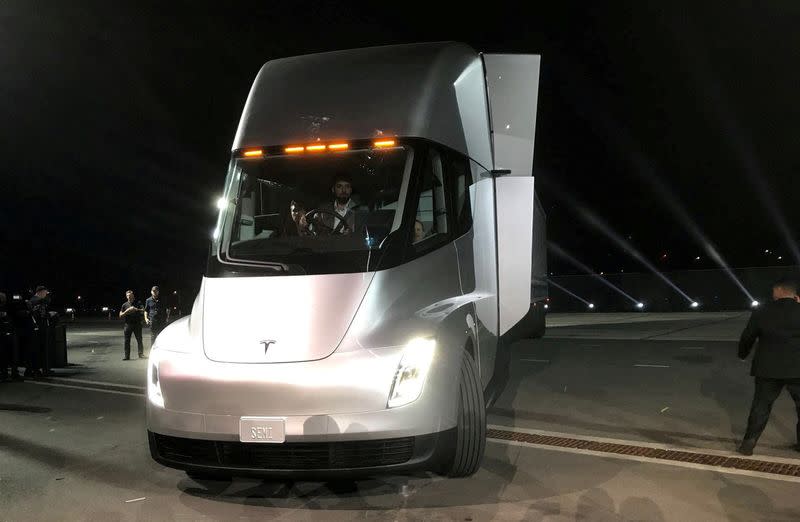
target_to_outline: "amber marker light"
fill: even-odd
[[[346,150],[349,148],[349,144],[345,143],[339,143],[335,144],[332,144],[328,145],[328,149],[336,151],[337,150]]]
[[[374,146],[378,148],[392,147],[395,146],[395,140],[382,140],[374,142]]]
[[[284,149],[286,153],[297,153],[302,152],[306,149],[305,148],[301,146],[294,146],[290,147],[287,147]]]
[[[327,148],[326,147],[325,145],[310,145],[305,147],[306,150],[310,152],[318,152],[323,151]]]
[[[259,157],[263,155],[263,151],[260,149],[253,149],[255,150],[250,150],[244,151],[243,155],[246,157]]]

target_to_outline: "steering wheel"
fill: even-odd
[[[305,214],[306,219],[310,224],[313,218],[314,229],[310,229],[315,236],[321,235],[320,231],[315,230],[317,225],[327,229],[326,235],[340,234],[342,229],[347,225],[346,221],[343,216],[334,211],[325,209],[312,209]],[[315,217],[320,214],[327,214],[332,216],[334,223],[338,218],[339,222],[334,228],[321,220]]]

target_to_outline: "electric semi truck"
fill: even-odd
[[[509,372],[509,342],[544,328],[541,285],[544,254],[544,215],[535,196],[532,169],[540,59],[534,55],[480,54],[461,43],[444,42],[366,48],[278,59],[264,63],[251,88],[236,133],[205,274],[190,316],[171,323],[157,338],[148,363],[147,426],[151,455],[156,461],[197,478],[248,475],[299,478],[333,474],[360,475],[427,470],[455,477],[472,475],[480,466],[486,439],[486,409],[502,390]]]

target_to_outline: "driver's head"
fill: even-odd
[[[336,202],[342,205],[346,204],[350,199],[352,192],[352,185],[351,178],[345,174],[337,174],[334,179],[331,190],[335,198]]]
[[[299,226],[306,226],[306,210],[303,204],[297,201],[292,200],[290,204],[290,212],[292,220]]]

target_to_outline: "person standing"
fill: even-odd
[[[6,294],[0,291],[0,382],[7,380],[20,380],[21,378],[18,372],[18,363],[16,355],[16,349],[14,341],[14,328],[11,315],[9,309]],[[6,372],[10,369],[10,374]]]
[[[34,325],[32,341],[30,351],[30,367],[26,367],[25,375],[37,377],[50,374],[50,359],[49,346],[50,334],[49,330],[50,326],[50,315],[49,310],[50,302],[49,291],[47,287],[42,284],[36,287],[34,296],[29,300]]]
[[[151,296],[146,300],[144,310],[144,317],[146,324],[150,325],[151,333],[151,349],[155,342],[157,336],[167,324],[167,313],[163,304],[159,297],[159,286],[153,286],[151,290]]]
[[[139,358],[145,358],[142,339],[142,324],[141,324],[143,308],[140,302],[135,301],[135,294],[131,289],[125,292],[127,300],[122,304],[119,314],[119,318],[124,318],[125,323],[124,332],[124,356],[123,360],[130,360],[130,353],[131,335],[135,336],[137,343]]]
[[[755,446],[767,423],[774,402],[785,386],[795,403],[798,416],[796,430],[796,450],[800,451],[800,301],[797,282],[787,279],[782,279],[774,284],[772,289],[773,301],[760,310],[754,311],[739,341],[738,355],[743,361],[750,354],[756,341],[758,341],[750,373],[755,379],[755,391],[744,438],[737,451],[744,455],[752,455]]]

